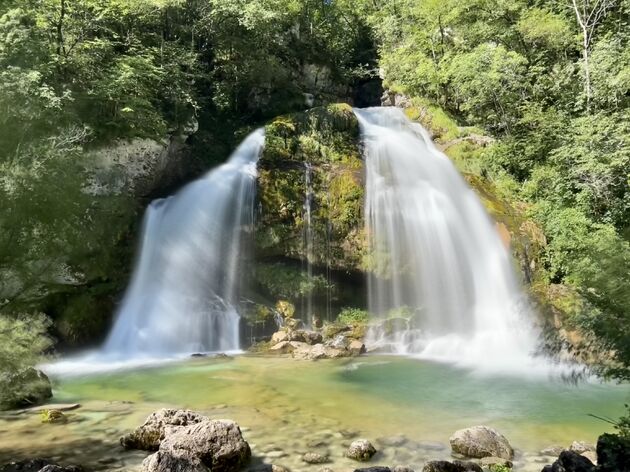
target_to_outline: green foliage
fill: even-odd
[[[494,464],[489,467],[490,472],[511,472],[512,469],[509,467],[505,465],[499,464]]]
[[[296,300],[304,296],[318,292],[321,293],[330,288],[324,276],[318,275],[309,278],[307,273],[300,268],[280,263],[273,264],[257,264],[255,272],[255,279],[264,289],[270,295],[275,298],[283,298],[291,300]]]
[[[365,310],[357,308],[344,307],[341,311],[337,317],[336,322],[346,324],[366,324],[369,320],[369,313]]]
[[[52,340],[46,335],[50,322],[44,315],[39,314],[30,316],[23,315],[16,318],[0,315],[0,409],[16,406],[29,397],[37,396],[37,392],[46,387],[34,372],[32,368],[35,364],[42,360],[43,353],[51,346]]]
[[[415,106],[407,113],[431,130],[488,205],[493,215],[508,228],[525,272],[531,272],[531,262],[536,262],[536,274],[529,279],[538,284],[564,284],[579,300],[579,309],[570,308],[571,322],[599,344],[600,352],[611,353],[603,362],[601,371],[619,378],[630,378],[630,301],[628,294],[630,219],[630,167],[628,97],[630,61],[629,2],[591,3],[577,2],[578,8],[546,0],[532,4],[522,0],[445,2],[404,0],[378,3],[366,1],[362,4],[368,21],[376,31],[386,85],[396,91],[415,96],[444,110],[455,122],[481,127],[496,140],[485,147],[463,139],[456,126],[436,126],[426,118],[437,113]],[[580,27],[578,16],[601,7],[586,29]],[[509,202],[517,202],[521,213],[526,208],[533,221],[516,218]],[[535,236],[537,225],[545,231],[535,244],[524,243],[521,236]]]

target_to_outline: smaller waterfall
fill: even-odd
[[[202,351],[226,351],[239,349],[239,315],[237,309],[243,229],[253,229],[253,209],[255,190],[256,164],[264,143],[264,131],[260,129],[249,135],[237,149],[228,161],[185,187],[174,196],[152,202],[145,213],[140,251],[130,284],[117,314],[115,324],[103,348],[104,354],[124,359],[147,356],[157,357]]]
[[[488,364],[519,365],[529,362],[536,347],[536,337],[532,316],[515,276],[510,257],[479,200],[446,156],[437,150],[428,134],[420,125],[410,122],[401,110],[393,108],[356,110],[362,131],[366,158],[366,228],[371,248],[373,274],[368,281],[370,311],[383,317],[381,328],[371,331],[371,344],[387,344],[392,351],[435,359],[483,366]]]
[[[312,167],[310,163],[305,163],[305,189],[304,212],[304,246],[306,263],[307,281],[309,285],[313,282],[313,262],[314,257],[313,250],[314,247],[313,242],[312,213],[313,190],[312,177]],[[311,327],[313,323],[313,291],[311,288],[306,295],[306,302],[305,313],[306,319]]]

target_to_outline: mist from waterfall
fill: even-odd
[[[445,155],[436,149],[429,135],[419,124],[413,123],[398,108],[355,109],[361,126],[366,164],[366,229],[371,250],[368,286],[369,310],[385,320],[370,331],[368,341],[371,346],[385,348],[395,353],[416,355],[425,358],[478,366],[497,364],[509,367],[529,363],[536,348],[537,336],[531,312],[517,280],[510,256],[480,201]]]
[[[104,355],[126,359],[140,357],[163,357],[184,353],[237,350],[239,346],[239,318],[238,308],[240,265],[244,259],[242,240],[244,231],[253,231],[253,210],[256,180],[256,164],[264,144],[264,131],[260,129],[249,135],[235,151],[227,162],[186,186],[173,196],[153,201],[146,210],[143,225],[140,251],[129,286],[116,316],[115,324],[103,348]]]

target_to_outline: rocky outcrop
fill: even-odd
[[[450,439],[451,449],[455,452],[471,458],[480,458],[493,456],[505,459],[511,460],[514,455],[513,449],[505,437],[496,431],[486,426],[475,426],[456,431]]]
[[[596,466],[587,458],[574,451],[567,450],[562,452],[557,460],[552,465],[548,465],[543,468],[541,472],[593,472],[596,470]]]
[[[288,354],[297,359],[308,360],[329,359],[358,356],[366,352],[366,348],[362,341],[355,339],[349,338],[343,335],[337,335],[332,339],[325,339],[322,333],[315,331],[282,329],[272,335],[270,345],[266,352],[273,354]]]
[[[345,455],[349,458],[359,461],[368,461],[375,455],[377,451],[370,441],[366,439],[357,439],[351,443]]]
[[[126,449],[137,449],[151,451],[157,450],[166,435],[180,427],[196,424],[206,420],[207,418],[195,412],[189,410],[161,409],[150,414],[142,425],[137,428],[132,432],[120,438],[121,445]]]
[[[170,431],[160,445],[160,451],[167,451],[174,456],[197,457],[214,472],[226,472],[240,469],[240,467],[248,462],[251,456],[250,446],[243,438],[239,427],[235,422],[228,420],[216,420],[204,419],[203,421],[183,427],[180,427]]]
[[[179,471],[204,472],[210,470],[214,472],[226,472],[239,471],[249,460],[252,454],[249,445],[242,436],[239,426],[231,420],[213,420],[192,411],[163,409],[152,413],[143,425],[121,439],[122,447],[158,451],[144,460],[142,466],[144,472],[172,472]]]

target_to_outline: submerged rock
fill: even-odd
[[[596,466],[587,458],[574,451],[566,450],[561,453],[559,457],[552,465],[548,465],[543,468],[541,472],[593,472],[596,470]],[[616,472],[621,472],[620,470],[616,470]]]
[[[377,452],[374,446],[366,439],[357,439],[351,443],[346,453],[346,457],[359,461],[369,461]]]
[[[190,410],[162,409],[149,414],[144,424],[137,428],[132,432],[121,437],[120,442],[125,449],[137,449],[151,451],[157,450],[168,432],[175,428],[210,420],[208,418]]]
[[[422,472],[483,472],[483,469],[479,465],[472,462],[460,461],[457,460],[452,462],[446,461],[431,461],[425,464],[423,468]]]
[[[452,451],[472,458],[480,458],[493,456],[511,460],[514,454],[513,449],[506,438],[495,430],[485,426],[475,426],[456,431],[450,439],[450,442]]]
[[[365,468],[355,469],[354,472],[392,472],[392,471],[389,467],[379,466],[372,466],[374,467],[369,467]]]
[[[315,452],[306,452],[302,457],[302,461],[311,464],[321,464],[330,462],[329,456]]]

